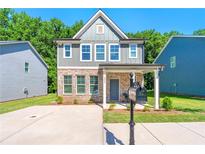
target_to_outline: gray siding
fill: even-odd
[[[165,92],[182,94],[193,95],[205,96],[205,82],[204,78],[205,74],[205,59],[204,61],[205,53],[205,38],[203,37],[174,37],[169,43],[162,53],[158,58],[155,63],[165,64],[166,65],[164,69],[165,70],[161,72],[160,77],[160,88],[161,92]],[[176,68],[170,68],[170,57],[172,56],[176,56]],[[176,84],[176,86],[173,85]]]
[[[139,63],[137,64],[142,63],[142,45],[139,44],[138,46],[138,50],[137,55],[138,58],[129,58],[129,44],[121,44],[120,47],[121,57],[121,61],[119,62],[110,62],[109,59],[109,43],[106,43],[106,61],[104,62],[96,62],[95,59],[95,51],[94,53],[95,47],[94,49],[95,45],[93,44],[98,43],[105,43],[105,41],[99,41],[101,42],[94,41],[96,42],[90,42],[92,45],[92,61],[90,62],[81,62],[80,59],[80,44],[73,44],[72,47],[72,58],[64,58],[63,55],[63,46],[58,46],[58,50],[57,55],[58,53],[58,59],[59,63],[58,66],[64,66],[62,67],[69,66],[73,67],[76,66],[99,66],[99,64],[104,63]]]
[[[84,32],[80,38],[80,39],[85,40],[96,40],[94,41],[101,40],[119,40],[120,37],[119,36],[104,20],[104,19],[100,17],[101,18],[99,18],[87,29],[88,30]],[[104,34],[96,34],[96,25],[98,25],[99,24],[103,24],[104,26]]]
[[[121,50],[120,49],[121,54],[121,58],[119,62],[110,62],[109,59],[109,43],[119,43],[121,38],[109,24],[107,24],[105,20],[101,17],[100,17],[81,35],[80,40],[81,38],[81,43],[88,43],[92,44],[92,61],[90,62],[81,62],[80,59],[80,44],[72,44],[72,58],[64,58],[63,55],[63,45],[58,45],[57,53],[58,61],[58,66],[62,67],[69,67],[67,66],[73,67],[78,66],[82,67],[83,66],[87,67],[90,66],[90,67],[95,66],[99,66],[99,64],[104,63],[138,63],[138,64],[143,62],[142,57],[144,56],[142,55],[143,45],[138,43],[138,47],[137,58],[129,58],[129,44],[120,44]],[[102,43],[106,44],[106,61],[102,62],[96,62],[95,59],[95,44],[97,43]],[[104,26],[104,34],[96,34],[96,25],[98,24],[103,24]]]
[[[26,96],[23,91],[24,87],[28,89],[29,93],[28,97],[43,95],[47,95],[47,69],[40,59],[38,58],[27,43],[23,43],[18,44],[2,45],[0,47],[0,81],[0,101],[5,101],[23,98],[27,97]],[[30,69],[28,73],[24,73],[24,66],[25,62],[29,62],[29,67]]]

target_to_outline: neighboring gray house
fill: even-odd
[[[112,100],[117,101],[124,101],[123,93],[127,92],[130,84],[129,77],[129,73],[135,72],[137,81],[144,85],[144,79],[143,74],[150,72],[155,72],[155,109],[159,108],[159,78],[158,73],[163,66],[159,64],[144,64],[144,46],[145,40],[142,38],[128,38],[124,32],[100,9],[76,34],[73,38],[67,38],[54,40],[57,44],[58,86],[58,95],[63,96],[65,102],[72,102],[76,100],[82,102],[86,102],[91,98],[103,103],[103,107],[107,108],[107,102]]]
[[[204,77],[205,73],[205,36],[175,36],[170,38],[170,39],[154,62],[156,64],[161,63],[165,64],[165,68],[163,72],[160,73],[160,90],[163,92],[179,94],[188,95],[201,96],[205,96],[205,81]]]
[[[0,41],[0,102],[18,99],[29,97],[44,95],[47,95],[47,73],[48,67],[47,65],[40,56],[32,45],[27,41]]]

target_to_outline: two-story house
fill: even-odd
[[[143,74],[149,72],[155,72],[155,96],[156,108],[159,108],[159,72],[163,66],[159,64],[144,64],[144,46],[145,40],[141,38],[128,38],[124,32],[101,10],[99,10],[76,34],[73,38],[67,38],[54,40],[57,44],[58,90],[58,95],[64,97],[64,101],[74,101],[74,99],[86,102],[91,98],[103,103],[103,107],[106,108],[106,103],[111,100],[120,101],[124,101],[123,93],[127,92],[130,85],[130,81],[129,74],[133,71],[136,75],[136,80],[143,85],[144,81]]]

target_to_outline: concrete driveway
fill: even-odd
[[[156,144],[160,145],[167,144],[192,144],[196,145],[201,144],[205,144],[205,122],[195,122],[191,123],[136,123],[135,126],[135,144]],[[105,144],[111,144],[111,145],[115,144],[120,145],[129,144],[129,125],[124,123],[116,123],[114,124],[104,124],[104,128]]]
[[[71,106],[73,105],[65,106],[39,106],[31,107],[16,111],[0,115],[0,144],[104,144],[103,135],[103,124],[102,109],[95,105],[79,105]]]

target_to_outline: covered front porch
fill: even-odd
[[[126,93],[130,85],[130,80],[129,75],[131,72],[135,73],[135,77],[137,83],[138,81],[143,88],[144,86],[144,74],[151,72],[155,73],[154,74],[154,89],[155,103],[154,107],[155,109],[159,109],[160,98],[159,93],[160,95],[159,88],[159,72],[163,70],[163,65],[153,64],[100,64],[100,69],[102,69],[103,75],[103,87],[102,85],[103,93],[103,108],[108,110],[109,106],[109,102],[116,101],[118,104],[125,101],[124,93]]]

